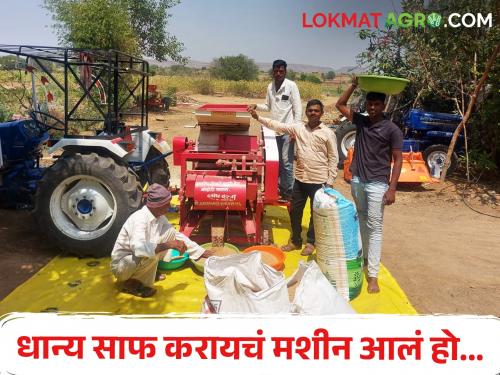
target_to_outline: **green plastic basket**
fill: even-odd
[[[358,84],[361,89],[368,92],[377,92],[384,93],[388,95],[393,95],[398,94],[404,90],[407,85],[410,81],[406,79],[402,78],[385,76],[371,75],[358,75]]]
[[[159,261],[158,265],[158,269],[161,270],[165,271],[172,270],[182,267],[187,260],[189,259],[189,255],[185,252],[182,259],[176,259],[169,262],[166,262],[162,260]],[[180,252],[176,249],[172,249],[172,253],[171,256],[174,257],[179,256]]]

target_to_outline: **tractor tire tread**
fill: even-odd
[[[35,197],[35,207],[33,215],[38,227],[64,252],[73,254],[81,257],[90,256],[96,257],[109,256],[122,225],[129,216],[140,207],[142,199],[140,184],[133,173],[129,172],[127,167],[118,163],[112,158],[91,153],[87,154],[75,153],[63,157],[46,170],[39,184]],[[52,220],[50,212],[50,197],[55,188],[67,178],[79,174],[93,176],[105,182],[109,189],[111,189],[116,201],[116,216],[110,228],[101,236],[90,240],[79,240],[69,237],[60,231]]]

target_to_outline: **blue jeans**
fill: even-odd
[[[287,198],[291,198],[292,194],[293,187],[294,181],[293,171],[294,151],[295,142],[290,142],[290,137],[288,134],[276,136],[279,158],[279,190],[282,197]]]
[[[361,182],[357,176],[353,176],[351,183],[351,191],[357,210],[359,219],[362,244],[365,261],[367,260],[369,277],[378,277],[380,265],[382,241],[383,213],[384,210],[383,197],[389,186],[385,183],[376,181],[370,182]]]

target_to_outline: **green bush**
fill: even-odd
[[[334,71],[328,71],[328,72],[324,74],[324,79],[331,80],[333,80],[334,79],[336,75]]]
[[[211,68],[211,71],[215,77],[222,79],[234,81],[247,80],[256,80],[258,77],[259,70],[253,59],[249,59],[246,55],[241,54],[237,56],[224,56],[213,60]]]
[[[322,80],[314,74],[312,73],[301,73],[298,79],[298,80],[303,81],[319,84],[323,83],[322,82]]]
[[[5,122],[11,119],[13,113],[6,108],[0,104],[0,122]]]
[[[497,171],[497,166],[495,162],[489,153],[483,150],[472,149],[469,153],[469,166],[472,172],[472,173],[476,174],[493,172],[493,173]],[[466,159],[464,155],[459,161],[461,166],[465,167],[466,163]]]
[[[163,91],[163,97],[169,97],[170,99],[170,106],[176,106],[177,104],[177,99],[176,95],[177,91],[177,87],[171,86],[167,86]]]

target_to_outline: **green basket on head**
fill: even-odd
[[[168,262],[166,262],[162,260],[159,261],[158,265],[158,269],[164,271],[173,270],[182,267],[187,260],[189,259],[189,255],[185,252],[186,253],[182,254],[183,258],[175,259]],[[181,255],[179,251],[176,249],[170,249],[172,250],[171,257],[177,257]]]
[[[376,92],[383,93],[389,95],[393,95],[398,94],[404,90],[407,85],[410,81],[406,79],[402,78],[385,76],[373,75],[357,75],[358,81],[358,86],[363,90],[369,92]]]

